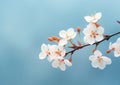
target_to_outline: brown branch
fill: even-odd
[[[120,21],[117,21],[118,24],[120,24]]]
[[[108,40],[112,37],[116,35],[120,34],[120,32],[115,33],[110,35],[106,35],[103,37],[105,38],[100,41],[96,42],[93,44],[92,45],[97,45],[106,40]],[[75,47],[74,49],[68,52],[67,52],[65,56],[67,56],[69,54],[73,54],[75,51],[83,48],[91,45],[91,44],[83,44],[85,45]]]

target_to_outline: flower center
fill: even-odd
[[[103,59],[102,57],[98,56],[97,59],[98,57],[98,62],[101,63],[102,63]]]
[[[61,51],[58,49],[55,53],[60,56],[61,56]]]
[[[67,33],[66,35],[66,39],[69,39],[70,37]]]
[[[49,50],[45,52],[47,53],[45,54],[50,55],[50,51]]]
[[[59,59],[59,65],[60,65],[64,63],[64,59]]]
[[[97,38],[95,37],[99,34],[95,31],[91,31],[91,35],[89,35],[93,38]]]

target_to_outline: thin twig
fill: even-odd
[[[74,47],[76,48],[72,50],[68,52],[67,52],[65,56],[67,56],[69,54],[73,54],[75,51],[80,49],[91,45],[92,44],[83,44],[85,45]],[[120,32],[115,33],[110,35],[105,36],[104,39],[103,39],[100,41],[96,42],[93,44],[92,45],[100,44],[102,42],[106,40],[108,40],[112,37],[116,35],[120,34]]]

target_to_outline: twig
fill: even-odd
[[[120,21],[117,21],[118,24],[120,24]]]
[[[68,52],[67,52],[65,56],[67,56],[69,54],[73,54],[75,51],[80,49],[91,45],[92,44],[83,44],[85,45],[74,47],[76,48],[72,50]],[[102,42],[106,40],[108,40],[112,37],[116,35],[120,34],[120,32],[115,33],[110,35],[105,36],[104,39],[103,39],[100,41],[96,42],[93,44],[92,45],[100,44]]]

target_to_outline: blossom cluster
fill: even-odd
[[[54,68],[58,68],[64,71],[66,70],[66,66],[72,66],[72,56],[75,50],[77,50],[81,48],[82,45],[83,47],[87,44],[88,45],[96,45],[95,49],[93,51],[93,55],[90,55],[89,59],[91,62],[92,67],[101,69],[101,70],[103,69],[108,65],[112,63],[112,61],[109,57],[105,56],[103,56],[101,52],[97,49],[97,47],[100,43],[100,42],[106,38],[106,35],[104,33],[104,29],[98,22],[101,18],[102,17],[102,13],[100,12],[97,13],[91,16],[85,16],[84,18],[88,23],[88,25],[83,30],[84,38],[83,38],[85,43],[84,44],[79,41],[78,42],[78,46],[77,44],[73,42],[73,40],[76,36],[77,34],[80,35],[81,29],[82,28],[78,27],[77,28],[76,32],[74,28],[70,28],[67,30],[61,30],[59,33],[59,37],[55,36],[50,37],[47,39],[51,42],[53,42],[56,44],[51,44],[53,45],[43,43],[41,46],[41,52],[39,54],[39,59],[43,60],[43,59],[47,58],[50,63],[52,63],[52,67]],[[109,53],[113,51],[115,57],[119,57],[120,55],[120,39],[119,37],[115,43],[110,43],[108,50],[105,52]],[[73,51],[67,52],[66,49],[67,48],[73,49]],[[71,56],[68,58],[66,58],[66,57],[68,53],[71,53]],[[72,46],[68,46],[69,42],[71,45]]]
[[[59,34],[59,36],[62,38],[55,37],[57,36],[49,37],[48,40],[53,41],[57,41],[57,45],[51,45],[47,44],[49,45],[43,44],[42,43],[41,50],[43,52],[40,52],[39,57],[41,59],[45,59],[47,57],[49,62],[52,62],[52,67],[57,68],[59,68],[63,71],[67,70],[66,69],[66,64],[68,66],[72,66],[71,60],[65,59],[66,52],[65,47],[65,46],[71,39],[75,38],[76,34],[77,34],[74,30],[73,28],[69,28],[67,31],[65,30],[60,31]]]

